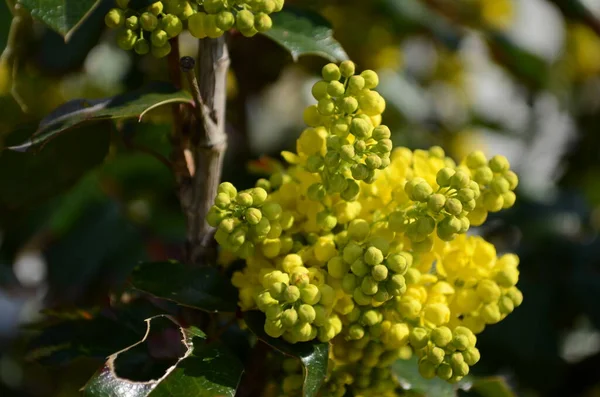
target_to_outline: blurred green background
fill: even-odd
[[[359,67],[376,69],[381,75],[380,93],[388,100],[384,121],[393,131],[394,144],[417,149],[439,144],[455,159],[474,149],[506,155],[521,178],[516,207],[491,218],[478,232],[496,244],[499,252],[516,252],[521,258],[519,287],[525,295],[524,304],[503,322],[488,328],[480,337],[482,359],[475,373],[504,375],[519,396],[600,396],[600,129],[600,0],[286,0],[288,4],[315,9],[332,23],[336,38]],[[66,357],[57,368],[33,360],[27,346],[28,325],[43,318],[40,310],[65,310],[84,317],[107,302],[107,290],[122,287],[129,272],[139,261],[180,258],[185,227],[169,170],[160,162],[135,147],[147,147],[169,156],[170,109],[152,111],[143,124],[127,121],[101,126],[112,130],[107,157],[82,176],[75,165],[66,169],[65,192],[30,201],[26,193],[51,180],[51,170],[13,168],[5,151],[0,154],[0,185],[35,171],[37,179],[26,178],[19,192],[0,188],[0,396],[72,396],[98,367],[102,357],[74,361]],[[36,23],[15,49],[21,61],[14,80],[28,112],[24,113],[11,94],[11,67],[0,63],[0,147],[20,142],[54,107],[74,98],[101,98],[136,88],[151,80],[167,80],[166,61],[121,52],[102,20],[112,1],[104,1],[66,45],[60,36]],[[308,55],[295,64],[288,53],[266,37],[245,38],[233,33],[229,39],[232,63],[228,91],[228,133],[231,138],[223,178],[242,188],[251,186],[266,163],[262,156],[278,157],[280,151],[291,148],[303,128],[302,109],[311,102],[310,89],[326,60]],[[103,138],[87,126],[87,134],[64,135],[73,153]],[[6,46],[11,16],[4,2],[0,3],[0,49]],[[182,53],[193,54],[194,39],[182,36]]]

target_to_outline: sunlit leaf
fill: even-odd
[[[272,14],[273,24],[273,28],[262,34],[272,39],[289,51],[295,61],[302,55],[318,55],[334,62],[346,60],[348,56],[340,44],[333,36],[333,31],[328,21],[319,15],[310,11],[293,8],[287,8],[280,12]]]

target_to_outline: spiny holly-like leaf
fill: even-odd
[[[333,36],[333,31],[328,21],[319,15],[313,12],[289,7],[280,12],[272,14],[273,24],[273,28],[263,34],[272,39],[290,52],[296,62],[300,56],[309,54],[321,56],[333,62],[347,60],[348,56],[340,44]]]
[[[138,90],[108,98],[94,100],[78,99],[67,102],[48,115],[40,124],[38,129],[31,139],[22,145],[11,147],[11,149],[18,151],[24,151],[35,145],[42,143],[65,131],[83,124],[100,120],[113,119],[138,118],[140,121],[147,112],[160,106],[173,103],[192,103],[190,94],[185,91],[178,90],[169,83],[160,82],[150,84]]]
[[[160,298],[169,300],[182,305],[209,312],[236,312],[238,298],[237,291],[225,277],[219,273],[218,269],[211,267],[190,268],[179,262],[152,262],[142,264],[135,268],[131,276],[131,283],[135,288]]]
[[[258,311],[249,311],[244,314],[244,319],[249,328],[258,338],[277,350],[286,355],[294,357],[300,360],[303,366],[304,377],[303,392],[303,397],[308,397],[315,396],[318,392],[325,379],[327,372],[329,348],[329,343],[322,343],[317,341],[292,344],[285,341],[283,339],[273,338],[267,335],[264,330],[265,317],[263,313]]]
[[[203,340],[206,336],[202,331],[194,327],[183,328],[170,316],[156,316],[147,320],[147,333],[141,341],[109,357],[104,367],[97,372],[83,388],[83,395],[94,397],[108,396],[117,397],[147,397],[197,396],[201,397],[234,396],[244,368],[235,355],[223,346],[218,344],[206,344]]]
[[[515,393],[511,389],[504,379],[500,377],[488,377],[486,378],[478,378],[473,382],[472,386],[472,390],[476,392],[479,396],[484,397],[515,397]]]
[[[72,32],[90,13],[100,2],[100,0],[19,0],[19,2],[28,9],[33,17],[39,19],[51,28],[59,33],[67,39]]]
[[[24,207],[41,201],[61,192],[70,187],[89,170],[102,162],[107,154],[110,140],[109,127],[105,125],[98,124],[85,128],[78,128],[50,142],[37,150],[23,153],[8,150],[0,151],[0,209],[7,210],[12,210]]]

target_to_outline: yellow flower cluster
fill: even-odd
[[[478,237],[466,237],[469,226],[482,224],[489,213],[513,206],[518,179],[503,155],[487,159],[482,152],[473,152],[457,164],[437,146],[427,150],[392,149],[389,129],[380,122],[386,103],[375,90],[379,79],[372,70],[356,74],[353,62],[343,62],[339,67],[333,63],[323,67],[323,79],[314,85],[313,94],[318,103],[304,112],[308,126],[298,138],[296,153],[282,153],[290,166],[258,182],[256,187],[239,193],[230,183],[222,184],[207,221],[217,229],[216,238],[224,250],[245,259],[247,266],[233,275],[232,282],[239,290],[241,310],[260,310],[266,315],[265,330],[271,337],[281,337],[291,343],[316,339],[332,343],[330,387],[338,391],[351,387],[365,395],[383,395],[377,385],[393,381],[388,367],[409,348],[419,357],[419,369],[425,378],[436,376],[452,382],[460,380],[479,359],[475,334],[483,331],[485,325],[498,322],[522,302],[522,295],[515,286],[518,280],[518,258],[511,254],[498,257],[493,245]]]
[[[198,38],[216,38],[221,36],[227,31],[236,27],[244,36],[251,37],[258,33],[269,30],[272,26],[272,21],[269,14],[281,11],[285,0],[165,0],[157,1],[140,10],[130,8],[130,0],[117,0],[117,7],[110,10],[105,17],[105,24],[112,29],[118,29],[117,38],[117,43],[123,50],[132,50],[141,55],[152,53],[156,58],[161,58],[169,54],[171,50],[169,40],[177,37],[186,26],[192,35]]]

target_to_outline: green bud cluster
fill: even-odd
[[[123,50],[133,50],[141,56],[150,53],[159,59],[171,53],[171,46],[169,40],[178,36],[184,28],[184,22],[194,10],[188,1],[174,1],[164,0],[155,2],[141,10],[136,10],[129,8],[129,1],[124,0],[117,3],[118,7],[110,10],[105,17],[105,23],[109,28],[117,29],[117,43]],[[174,3],[187,5],[179,8],[172,7]]]
[[[389,244],[381,239],[373,238],[365,241],[350,240],[341,251],[341,255],[331,258],[327,264],[327,269],[330,276],[340,280],[343,290],[350,295],[358,306],[380,305],[403,293],[406,289],[406,282],[404,276],[412,263],[412,255],[407,252],[389,253]],[[354,226],[360,221],[350,223],[349,238],[356,238]]]
[[[473,213],[469,215],[469,219],[474,226],[479,226],[486,220],[488,212],[497,212],[501,210],[510,208],[514,205],[516,198],[514,191],[518,184],[518,176],[511,170],[509,161],[503,156],[497,155],[488,160],[484,154],[479,151],[475,151],[465,158],[463,165],[471,174],[474,181],[479,185],[481,193],[477,198],[476,209]]]
[[[264,189],[259,187],[239,192],[232,184],[225,182],[220,185],[212,207],[207,215],[207,221],[210,226],[217,228],[215,239],[223,247],[243,258],[248,258],[255,254],[257,246],[266,257],[274,257],[283,252],[288,252],[292,249],[290,241],[285,242],[280,238],[283,231],[290,229],[293,225],[293,218],[288,212],[284,212],[279,204],[267,200],[268,194]]]
[[[282,261],[280,265],[283,269],[288,269],[289,273],[276,270],[263,274],[261,282],[264,289],[257,293],[255,300],[258,309],[265,313],[266,319],[264,330],[271,337],[281,337],[292,343],[308,341],[316,338],[323,342],[329,341],[342,331],[342,323],[337,314],[333,313],[333,308],[335,300],[335,292],[332,287],[326,284],[317,285],[311,279],[309,270],[303,266],[301,257],[296,254],[288,254]]]
[[[453,240],[457,234],[464,234],[470,228],[469,213],[476,208],[476,201],[480,196],[480,189],[478,184],[471,180],[469,174],[446,166],[437,172],[436,182],[439,187],[436,191],[424,178],[416,177],[408,181],[403,188],[408,198],[415,203],[408,208],[398,210],[390,214],[388,220],[390,228],[397,232],[404,232],[417,250],[429,251],[433,242],[433,234],[445,241]]]
[[[374,182],[377,170],[385,169],[390,163],[390,153],[392,149],[391,133],[388,127],[380,124],[381,115],[385,109],[385,102],[379,93],[373,90],[380,83],[377,74],[369,70],[356,74],[354,62],[346,61],[339,66],[332,63],[322,68],[322,79],[313,85],[312,94],[318,102],[305,110],[304,117],[306,123],[312,127],[327,129],[326,153],[314,153],[306,160],[306,168],[309,172],[318,173],[321,177],[320,190],[329,194],[339,193],[344,200],[351,201],[356,199],[360,191],[358,180],[369,184]]]
[[[272,27],[272,21],[270,14],[281,11],[285,0],[197,0],[198,5],[203,9],[190,17],[188,23],[188,29],[193,36],[199,38],[216,38],[221,36],[227,31],[234,28],[247,37],[251,37],[260,32],[264,32],[268,30]]]
[[[391,349],[375,339],[368,336],[359,340],[348,340],[338,336],[335,340],[332,347],[335,360],[343,364],[335,366],[328,377],[322,389],[325,395],[344,396],[346,392],[355,395],[375,396],[384,395],[398,386],[397,381],[392,377],[391,368],[392,364],[406,355],[406,350],[394,348]]]
[[[269,14],[280,11],[283,7],[284,0],[248,0],[244,1],[230,0],[163,0],[157,1],[142,9],[131,9],[129,0],[119,0],[116,8],[111,9],[105,16],[105,24],[112,29],[118,29],[117,36],[117,43],[123,50],[133,50],[141,56],[150,53],[158,58],[164,57],[170,53],[171,47],[169,40],[176,38],[186,27],[192,35],[198,38],[210,37],[214,38],[222,36],[225,32],[233,28],[238,29],[243,35],[250,37],[259,32],[263,32],[272,28],[272,21]]]
[[[409,342],[419,358],[418,367],[420,374],[427,379],[438,377],[452,383],[458,382],[469,373],[470,366],[475,365],[480,359],[480,352],[475,346],[477,338],[471,330],[465,327],[459,326],[452,330],[444,326],[431,329],[417,327],[413,328],[409,336]]]
[[[323,390],[330,395],[383,395],[394,387],[388,369],[395,361],[417,353],[424,377],[436,376],[454,383],[466,374],[479,357],[474,338],[488,324],[499,322],[524,299],[516,285],[518,278],[518,256],[510,254],[498,257],[494,246],[482,238],[465,234],[482,208],[484,195],[505,190],[504,178],[512,190],[518,182],[501,156],[489,161],[476,152],[457,165],[439,146],[427,150],[391,149],[390,130],[380,124],[385,101],[373,90],[379,82],[376,73],[368,71],[358,74],[353,63],[329,64],[322,69],[322,79],[311,90],[318,103],[308,108],[304,114],[308,127],[299,135],[295,152],[282,152],[287,167],[274,160],[261,161],[261,169],[269,169],[270,178],[257,181],[256,188],[239,194],[230,184],[222,184],[208,221],[218,228],[216,238],[226,251],[244,259],[247,266],[232,275],[232,283],[239,291],[239,305],[242,310],[259,310],[266,315],[265,332],[293,343],[315,339],[332,342],[329,375]],[[299,373],[289,373],[282,382],[285,395],[295,395],[302,388]],[[258,188],[264,198],[262,206],[251,197]],[[482,167],[490,168],[492,180],[481,179]]]

